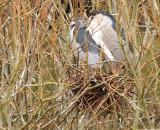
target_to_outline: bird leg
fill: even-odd
[[[118,64],[112,63],[112,69],[113,75],[116,75],[118,71]]]

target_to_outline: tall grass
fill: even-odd
[[[92,5],[88,2],[83,1],[79,2],[70,0],[63,1],[47,0],[37,0],[33,1],[27,0],[8,0],[4,1],[0,1],[0,129],[122,129],[138,128],[145,129],[156,129],[160,128],[160,7],[159,1],[153,0],[138,1],[124,0],[119,1],[111,0],[102,1],[100,0],[93,0]],[[113,74],[107,79],[103,77],[101,71],[92,72],[86,67],[83,71],[78,68],[77,62],[74,61],[72,52],[71,43],[69,40],[69,26],[71,19],[84,12],[88,12],[94,9],[102,9],[118,15],[114,16],[117,21],[125,30],[126,41],[131,41],[134,48],[134,55],[137,63],[133,65],[127,60],[131,69],[129,73],[118,76],[126,79],[126,82],[121,84],[127,84],[128,79],[133,81],[134,93],[132,96],[128,96],[124,91],[121,94],[118,89],[113,87],[111,81],[115,78]],[[89,93],[93,88],[97,88],[101,85],[108,86],[111,93],[102,99],[99,99],[102,104],[99,104],[96,111],[92,110],[92,106],[88,105],[88,108],[79,105],[80,101],[84,100],[86,92]],[[105,106],[104,103],[114,92],[120,97],[109,106]],[[101,82],[95,85],[91,84],[93,78],[97,72],[102,77]],[[82,86],[78,93],[74,94],[71,88],[78,86]],[[109,107],[113,110],[105,115],[106,110],[110,110]],[[75,78],[72,76],[82,74]]]

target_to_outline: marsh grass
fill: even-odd
[[[88,2],[82,1],[78,4],[76,1],[68,0],[64,1],[46,0],[37,0],[33,1],[27,0],[7,0],[5,1],[0,1],[0,129],[129,129],[133,128],[148,129],[158,129],[160,126],[160,40],[160,8],[160,2],[153,0],[140,2],[134,1],[121,1],[110,0],[104,1],[92,0],[92,4]],[[98,69],[94,70],[89,68],[86,64],[81,65],[74,61],[73,53],[71,48],[71,44],[69,40],[69,25],[72,18],[82,13],[91,11],[93,9],[101,9],[109,11],[114,14],[116,19],[125,29],[126,40],[130,40],[133,44],[135,52],[136,66],[129,64],[129,71],[121,69],[117,77]],[[131,93],[128,92],[129,87],[133,88]],[[107,90],[105,94],[104,88]]]

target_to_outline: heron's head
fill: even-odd
[[[113,16],[109,13],[107,11],[99,10],[95,10],[91,12],[88,16],[88,21],[91,22],[95,17],[100,21],[105,17],[109,17],[107,18],[111,19],[112,22],[115,22],[115,20]]]
[[[76,28],[81,28],[86,27],[87,23],[87,19],[82,17],[77,17],[75,20],[75,18],[71,21],[70,26],[70,30],[71,30],[76,26],[78,27]]]

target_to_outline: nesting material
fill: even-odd
[[[70,77],[69,81],[71,85],[70,89],[72,92],[74,96],[73,97],[74,99],[79,98],[78,103],[77,102],[79,111],[86,110],[95,114],[96,113],[100,110],[105,111],[108,113],[113,112],[119,112],[121,111],[121,107],[122,101],[123,101],[127,98],[131,98],[135,92],[133,90],[133,86],[134,86],[133,82],[130,78],[120,77],[115,77],[111,74],[107,74],[101,73],[92,69],[86,70],[85,70],[81,68],[78,72],[78,70],[75,70],[73,75],[70,75]]]

